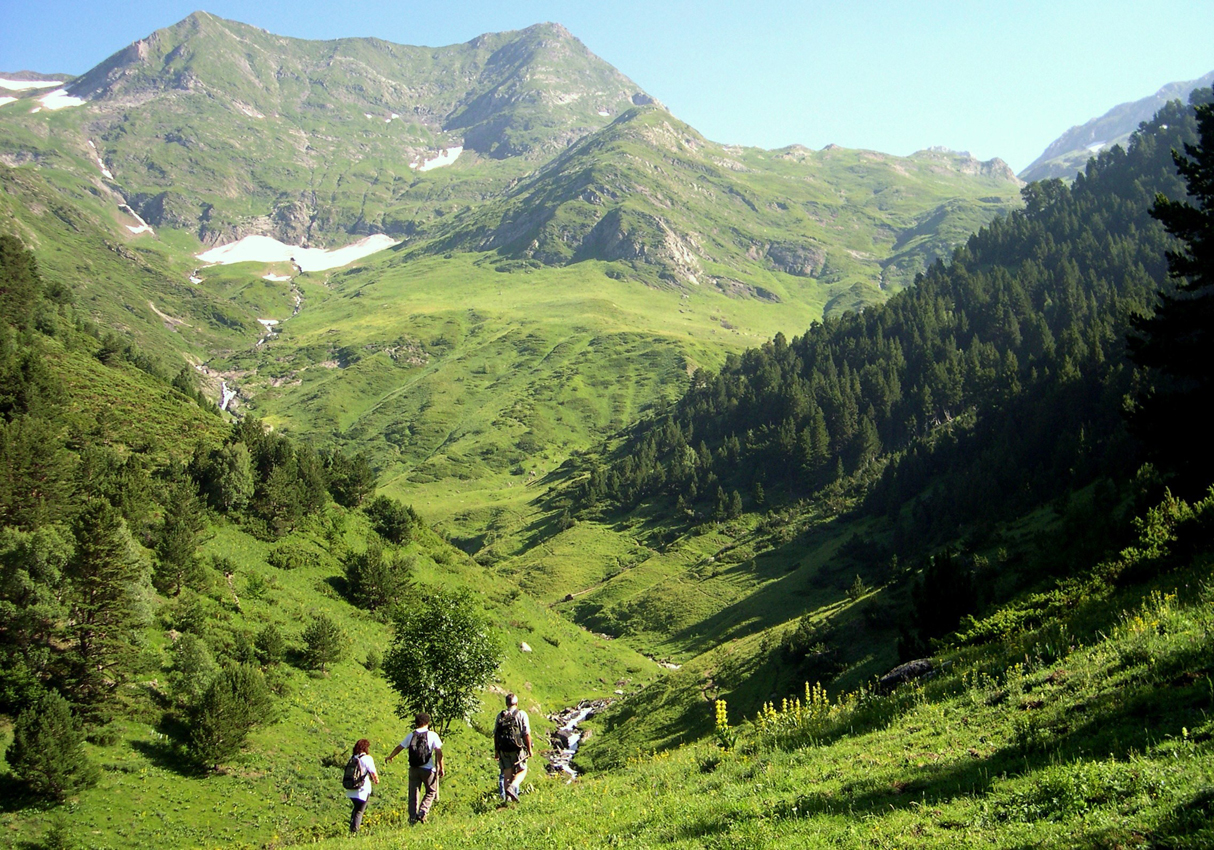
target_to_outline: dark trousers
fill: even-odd
[[[350,819],[350,833],[355,833],[359,830],[361,823],[368,801],[354,798],[351,798],[352,807],[352,811]]]
[[[439,781],[437,770],[410,766],[409,771],[409,794],[408,799],[410,822],[424,822],[431,807],[437,796],[439,788]],[[424,793],[419,802],[418,795],[424,788]]]

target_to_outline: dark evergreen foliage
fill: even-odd
[[[185,587],[200,589],[207,574],[206,568],[196,554],[198,537],[205,524],[205,518],[192,484],[179,478],[170,488],[165,504],[163,521],[155,540],[156,566],[153,579],[159,591],[176,596]]]
[[[273,698],[261,671],[252,665],[244,664],[225,668],[216,676],[199,701],[191,710],[187,747],[197,764],[204,769],[213,769],[229,761],[240,752],[250,732],[259,725],[273,721]]]
[[[378,496],[363,508],[364,512],[370,520],[377,533],[386,540],[396,544],[402,544],[411,539],[415,529],[420,521],[412,508],[386,496]]]
[[[72,713],[68,702],[57,692],[45,691],[18,716],[13,732],[13,740],[5,754],[8,764],[26,788],[34,794],[49,800],[62,801],[71,795],[94,785],[101,772],[88,758],[83,747],[84,734],[82,724]]]
[[[137,632],[146,622],[146,613],[140,599],[146,592],[146,565],[139,557],[119,512],[105,500],[93,499],[86,504],[73,526],[75,549],[63,572],[69,583],[67,592],[69,619],[63,636],[70,642],[68,678],[63,685],[76,703],[95,707],[105,701],[129,675],[137,649]]]
[[[348,639],[343,629],[334,621],[322,614],[313,618],[302,634],[303,645],[303,658],[306,666],[312,669],[319,669],[322,673],[327,672],[328,665],[338,662],[343,658],[348,647]]]
[[[936,263],[913,287],[880,306],[824,321],[790,342],[781,335],[759,348],[728,358],[719,375],[699,369],[679,403],[637,426],[609,459],[570,462],[578,478],[573,500],[578,511],[618,511],[656,502],[696,519],[728,517],[736,505],[728,493],[761,490],[767,502],[815,494],[843,475],[871,482],[867,511],[902,519],[906,543],[950,539],[965,522],[995,519],[1037,504],[1104,476],[1127,476],[1140,461],[1119,412],[1133,381],[1124,341],[1132,316],[1142,311],[1166,276],[1164,256],[1175,243],[1150,213],[1157,194],[1181,198],[1185,191],[1168,151],[1196,137],[1194,110],[1174,101],[1140,129],[1128,147],[1103,152],[1070,187],[1055,179],[1024,188],[1025,210],[995,221],[955,252],[950,264]]]
[[[1154,314],[1135,323],[1137,335],[1130,340],[1133,360],[1147,369],[1148,384],[1139,395],[1131,423],[1148,448],[1148,455],[1172,476],[1172,485],[1185,495],[1198,496],[1214,477],[1214,452],[1202,408],[1214,390],[1214,236],[1214,110],[1209,90],[1194,92],[1200,143],[1184,145],[1185,156],[1173,149],[1172,156],[1188,188],[1189,199],[1174,199],[1160,193],[1151,214],[1182,242],[1181,249],[1168,252],[1169,274],[1179,282],[1175,292],[1163,292]]]
[[[258,661],[264,665],[271,665],[279,663],[285,658],[287,648],[285,640],[278,628],[273,624],[268,624],[257,634],[254,640],[254,648]]]
[[[325,456],[324,461],[329,490],[336,502],[344,507],[357,508],[374,490],[376,476],[367,455],[361,452],[351,457],[344,455],[340,450],[334,449]]]
[[[410,562],[397,553],[385,552],[383,546],[376,541],[371,541],[364,552],[351,554],[346,560],[347,595],[354,604],[371,611],[384,610],[406,599],[413,590]]]

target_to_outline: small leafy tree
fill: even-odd
[[[327,672],[327,665],[340,661],[345,652],[347,641],[346,635],[337,623],[323,614],[315,617],[302,634],[304,645],[304,658],[306,665],[314,669],[319,668],[322,673]]]
[[[200,766],[207,769],[216,768],[239,753],[251,731],[259,725],[273,721],[273,698],[261,671],[253,665],[243,664],[224,668],[216,677],[189,713],[190,729],[187,744],[189,752]]]
[[[8,764],[29,789],[40,796],[59,801],[96,783],[100,772],[87,758],[82,745],[84,735],[81,723],[74,717],[66,700],[58,692],[46,691],[28,708],[20,714],[14,728],[14,738],[6,753]]]
[[[180,703],[187,705],[197,704],[210,685],[219,669],[205,641],[196,635],[187,633],[181,636],[172,651],[172,669],[169,676],[170,687],[173,695]]]
[[[434,589],[420,594],[417,603],[397,609],[394,640],[383,661],[384,674],[401,696],[397,714],[406,719],[423,710],[430,713],[438,729],[445,734],[454,720],[468,718],[479,706],[478,691],[490,681],[501,662],[502,648],[485,617],[477,611],[469,595]]]

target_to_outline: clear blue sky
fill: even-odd
[[[968,151],[983,159],[998,156],[1021,170],[1062,132],[1120,103],[1148,96],[1167,82],[1195,79],[1214,69],[1214,3],[1210,0],[1103,0],[1099,2],[982,0],[795,0],[620,2],[537,0],[400,0],[393,2],[294,0],[209,0],[201,9],[288,36],[313,39],[372,35],[397,43],[436,46],[464,42],[484,32],[518,29],[540,21],[559,21],[596,52],[712,140],[773,148],[799,142],[815,149],[831,143],[904,155],[933,144]],[[0,71],[83,72],[131,42],[190,14],[204,0],[0,0]]]

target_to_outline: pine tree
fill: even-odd
[[[199,588],[206,576],[206,569],[196,555],[198,534],[205,525],[202,508],[191,488],[181,482],[170,488],[164,510],[164,518],[156,540],[155,550],[157,558],[154,580],[158,589],[174,596],[179,595],[183,587]]]
[[[93,706],[103,701],[125,679],[136,653],[135,633],[144,625],[145,615],[141,600],[146,590],[146,569],[136,552],[119,512],[106,500],[94,499],[87,504],[74,525],[75,552],[64,571],[69,584],[69,621],[67,632],[72,669],[67,685],[76,703]]]
[[[273,699],[261,671],[251,665],[243,664],[225,668],[216,676],[199,701],[191,710],[187,747],[199,766],[208,769],[216,768],[239,753],[251,731],[258,726],[272,721]]]
[[[28,788],[36,794],[59,801],[96,783],[100,772],[87,758],[82,745],[84,735],[81,723],[72,713],[68,703],[58,692],[46,691],[35,703],[20,714],[14,727],[14,737],[6,753],[9,766]]]
[[[381,544],[373,538],[364,552],[352,554],[345,563],[348,596],[352,602],[360,607],[373,611],[391,606],[401,600],[410,588],[410,564],[392,553],[385,553]]]
[[[323,614],[315,617],[302,634],[304,645],[304,659],[308,666],[314,669],[319,669],[323,673],[327,672],[327,666],[340,660],[344,655],[347,641],[345,633],[337,623]]]
[[[271,623],[265,626],[256,636],[254,640],[254,647],[257,658],[264,665],[273,665],[281,662],[286,655],[286,643],[281,633],[275,625]]]
[[[1179,280],[1175,294],[1161,294],[1159,306],[1153,316],[1135,322],[1139,336],[1130,340],[1131,356],[1149,371],[1150,386],[1138,399],[1131,420],[1136,432],[1146,442],[1148,454],[1166,470],[1176,475],[1174,483],[1182,493],[1197,493],[1214,481],[1214,454],[1203,409],[1214,388],[1214,236],[1214,104],[1206,103],[1196,106],[1200,143],[1185,146],[1185,155],[1172,151],[1177,170],[1186,181],[1191,202],[1158,195],[1152,213],[1182,245],[1181,250],[1168,251],[1169,275]]]

